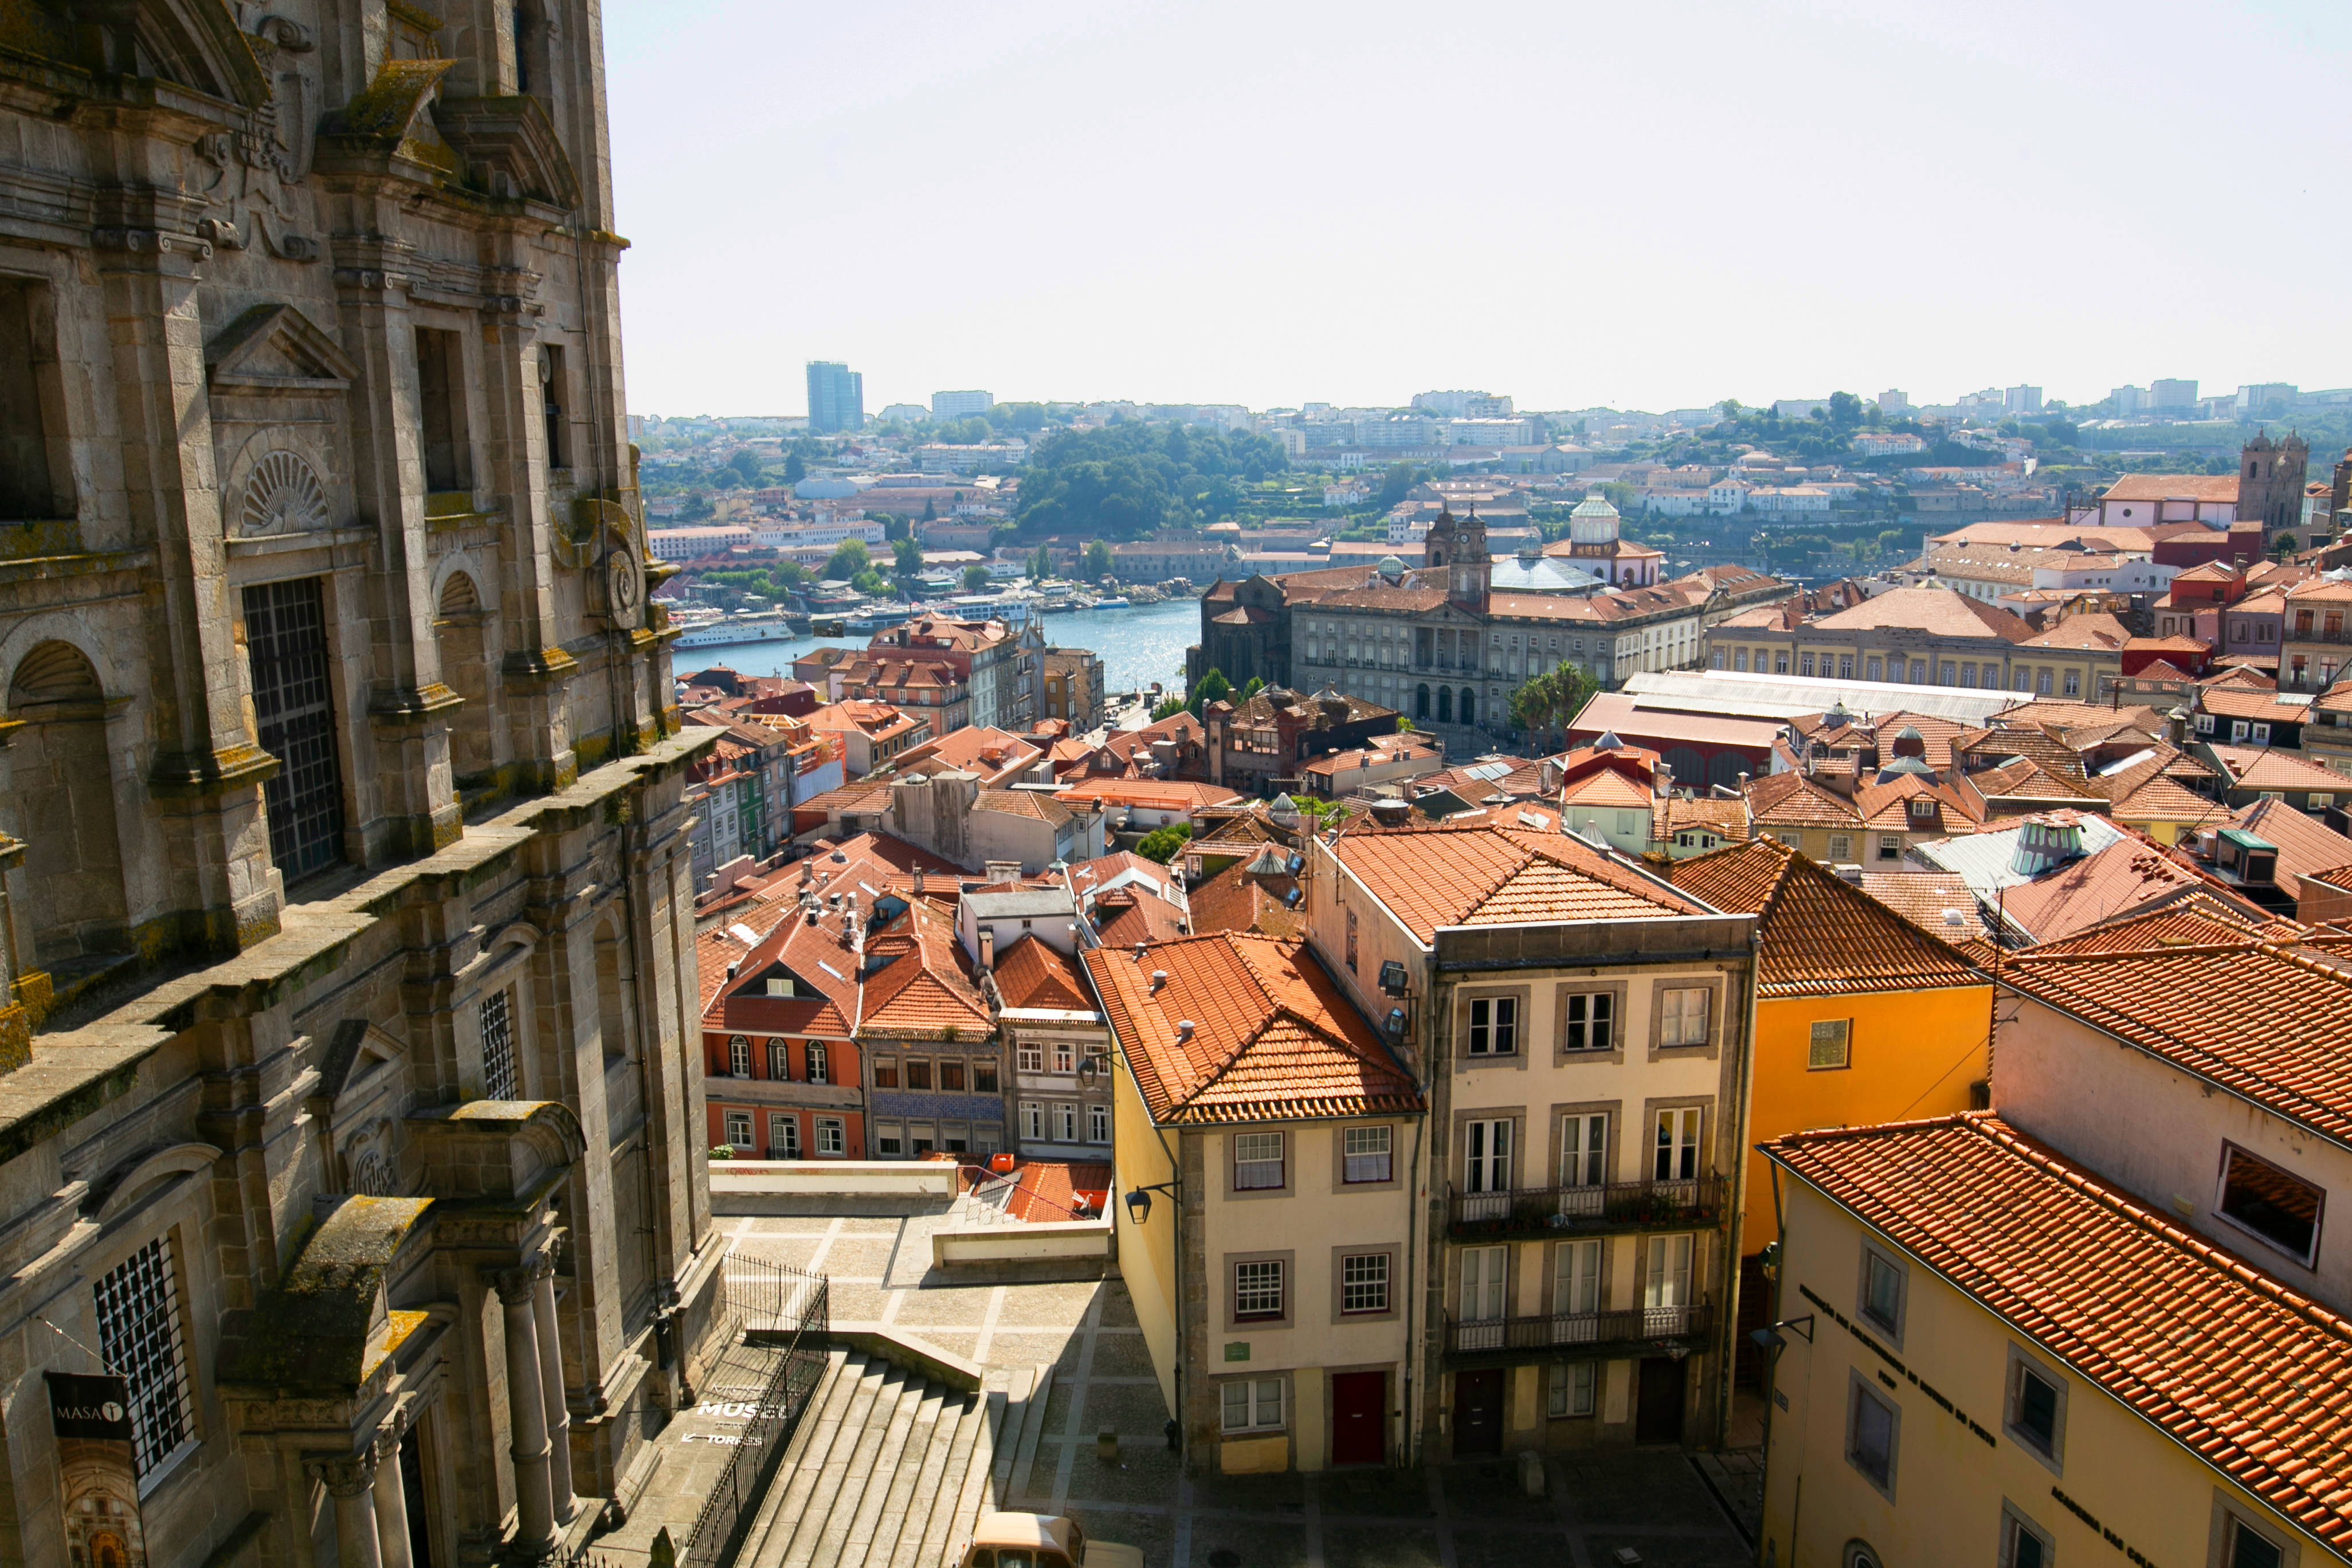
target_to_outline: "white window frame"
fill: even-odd
[[[836,1117],[818,1117],[815,1125],[815,1153],[821,1157],[841,1157],[845,1152],[845,1121]]]
[[[1594,1415],[1598,1363],[1585,1362],[1553,1363],[1548,1370],[1548,1415],[1556,1419],[1585,1417]]]
[[[1831,860],[1834,863],[1852,863],[1853,859],[1853,839],[1851,834],[1834,834],[1828,835],[1828,850]]]
[[[1508,1268],[1510,1247],[1498,1245],[1460,1248],[1461,1265],[1458,1295],[1462,1321],[1468,1322],[1494,1322],[1507,1318],[1509,1305]]]
[[[1653,1156],[1650,1179],[1659,1182],[1695,1180],[1705,1174],[1705,1108],[1697,1106],[1660,1107],[1654,1117]]]
[[[804,1048],[807,1068],[807,1082],[814,1084],[830,1083],[826,1047],[822,1042],[812,1039],[805,1043]]]
[[[1510,1192],[1514,1154],[1514,1125],[1509,1118],[1489,1120],[1474,1120],[1465,1123],[1464,1148],[1464,1191],[1473,1193]]]
[[[730,1076],[736,1079],[749,1079],[751,1075],[751,1049],[748,1038],[740,1034],[730,1037],[729,1047],[729,1063]]]
[[[1563,1117],[1559,1181],[1563,1187],[1589,1188],[1609,1184],[1609,1112],[1570,1112]]]
[[[1087,1142],[1092,1144],[1108,1144],[1111,1141],[1109,1106],[1100,1103],[1092,1103],[1087,1108],[1088,1130]]]
[[[2306,1268],[2315,1268],[2324,1241],[2327,1193],[2324,1187],[2226,1139],[2222,1146],[2212,1205],[2215,1216],[2227,1226]],[[2317,1201],[2308,1251],[2298,1255],[2287,1243],[2267,1234],[2224,1208],[2233,1162],[2242,1159],[2250,1165],[2271,1172],[2278,1177],[2312,1191]]]
[[[1519,999],[1516,994],[1471,997],[1467,1005],[1466,1053],[1476,1057],[1503,1057],[1517,1055],[1520,1016]]]
[[[1240,1260],[1233,1264],[1233,1315],[1236,1323],[1274,1322],[1286,1320],[1288,1300],[1286,1266],[1280,1258]]]
[[[1017,1068],[1024,1072],[1042,1072],[1044,1068],[1044,1052],[1042,1045],[1035,1042],[1022,1042],[1017,1047]]]
[[[775,1158],[798,1159],[801,1151],[798,1116],[790,1113],[772,1112],[769,1118],[770,1147]]]
[[[1227,1434],[1264,1433],[1284,1431],[1286,1400],[1282,1378],[1238,1378],[1224,1380],[1221,1386],[1221,1431]]]
[[[751,1150],[755,1148],[753,1114],[749,1110],[728,1110],[723,1112],[724,1142],[730,1150]]]
[[[1561,998],[1564,1023],[1563,1051],[1608,1053],[1616,1048],[1615,992],[1609,989],[1586,993],[1565,993]]]
[[[1855,1309],[1858,1319],[1897,1349],[1901,1349],[1907,1303],[1908,1284],[1907,1268],[1891,1251],[1866,1240],[1862,1246],[1856,1289]],[[1890,1310],[1884,1312],[1873,1291],[1874,1283],[1891,1279],[1894,1300]]]
[[[1341,1316],[1381,1315],[1390,1311],[1391,1259],[1388,1251],[1341,1255],[1340,1307]]]
[[[1393,1179],[1393,1129],[1387,1125],[1366,1127],[1350,1127],[1342,1130],[1342,1166],[1343,1184],[1388,1183]]]
[[[2056,1561],[2055,1543],[2052,1534],[2014,1504],[2004,1500],[2000,1543],[2000,1568],[2019,1568],[2017,1546],[2021,1535],[2032,1539],[2039,1548],[2041,1568],[2053,1568]]]
[[[1709,986],[1668,987],[1658,993],[1661,1011],[1659,1042],[1662,1047],[1706,1047],[1709,1040],[1713,992]]]
[[[1034,1141],[1044,1141],[1045,1134],[1045,1110],[1043,1101],[1024,1100],[1020,1103],[1024,1136]]]
[[[1232,1176],[1235,1192],[1279,1191],[1287,1185],[1286,1134],[1279,1131],[1234,1133]]]

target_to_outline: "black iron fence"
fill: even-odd
[[[687,1568],[719,1568],[732,1562],[740,1546],[749,1514],[756,1508],[824,1375],[828,1352],[829,1293],[827,1279],[769,1260],[730,1256],[720,1267],[730,1344],[739,1333],[748,1344],[764,1344],[775,1357],[724,1472],[714,1481],[680,1558]]]
[[[1721,1176],[1483,1192],[1450,1191],[1449,1231],[1456,1239],[1523,1234],[1709,1226],[1724,1218],[1727,1184]]]
[[[1580,1313],[1466,1320],[1447,1316],[1444,1325],[1445,1352],[1450,1355],[1553,1351],[1575,1352],[1643,1345],[1665,1347],[1706,1338],[1712,1327],[1712,1305],[1702,1303]]]

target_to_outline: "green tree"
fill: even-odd
[[[869,571],[871,562],[867,549],[863,541],[846,540],[838,544],[826,563],[822,574],[823,580],[855,580],[859,574]]]
[[[901,594],[911,598],[914,593],[923,567],[923,554],[919,544],[911,539],[902,537],[892,542],[893,576]]]
[[[1403,501],[1416,482],[1416,473],[1412,465],[1401,461],[1391,464],[1384,474],[1381,486],[1375,499],[1379,508],[1384,511],[1393,508]]]
[[[859,571],[851,579],[852,584],[860,593],[872,596],[885,595],[891,590],[889,582],[869,567]]]
[[[1262,678],[1252,676],[1244,685],[1235,700],[1236,705],[1246,702],[1265,689],[1265,683]]]
[[[1050,577],[1054,572],[1049,546],[1040,544],[1027,562],[1026,575],[1033,580],[1043,580]]]
[[[1231,697],[1233,689],[1230,680],[1219,670],[1213,668],[1194,686],[1186,706],[1196,718],[1201,716],[1208,703]]]
[[[783,474],[785,485],[796,485],[806,476],[806,464],[800,453],[795,451],[786,457]]]
[[[1257,485],[1287,467],[1281,447],[1264,436],[1139,421],[1121,421],[1100,428],[1055,430],[1033,446],[1021,484],[1018,520],[1026,537],[1069,531],[1122,540],[1181,523],[1206,510],[1221,512],[1238,507],[1244,488]]]
[[[1099,539],[1088,542],[1083,553],[1083,569],[1085,576],[1090,580],[1097,580],[1113,573],[1113,556],[1108,545]]]
[[[757,485],[761,476],[760,465],[756,455],[747,447],[736,451],[729,459],[728,468],[748,487]]]
[[[1859,426],[1863,416],[1862,401],[1856,395],[1842,391],[1832,392],[1829,401],[1828,416],[1831,424],[1840,430],[1850,430]]]
[[[978,594],[986,590],[990,584],[991,575],[986,565],[975,563],[965,567],[962,574],[962,584],[967,594]]]
[[[1188,823],[1179,822],[1157,829],[1147,835],[1138,843],[1135,852],[1144,858],[1165,865],[1190,838],[1192,830]]]
[[[936,521],[937,516],[935,498],[927,498],[922,521],[927,523]]]
[[[1597,685],[1580,665],[1563,664],[1547,673],[1526,681],[1512,693],[1508,710],[1512,724],[1535,741],[1561,731],[1597,690]]]
[[[1150,721],[1155,723],[1187,710],[1184,700],[1181,695],[1172,694],[1166,697],[1150,710]]]

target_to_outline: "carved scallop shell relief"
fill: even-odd
[[[257,462],[246,483],[241,517],[242,533],[256,536],[269,536],[314,531],[327,527],[330,519],[323,489],[313,468],[298,455],[285,451],[269,452]]]

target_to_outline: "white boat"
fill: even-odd
[[[1097,599],[1091,607],[1097,610],[1111,609],[1118,609],[1130,607],[1130,601],[1125,596],[1116,595]]]
[[[792,639],[797,635],[782,612],[758,615],[728,616],[686,627],[676,645],[682,647],[726,646]]]

